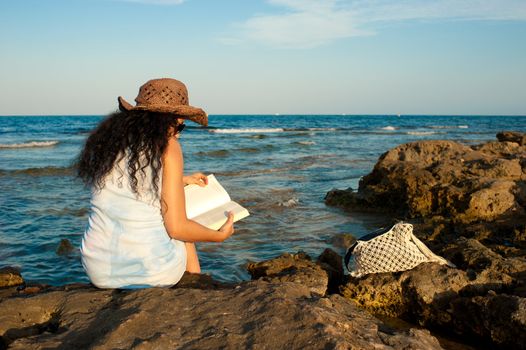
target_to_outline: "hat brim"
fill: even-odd
[[[119,106],[120,111],[147,111],[159,113],[165,113],[172,114],[176,117],[190,120],[204,126],[208,126],[208,117],[205,111],[200,108],[195,107],[187,105],[169,106],[163,105],[159,105],[151,104],[147,106],[133,106],[129,103],[123,98],[119,96],[118,98]]]

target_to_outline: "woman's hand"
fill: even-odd
[[[208,180],[207,176],[202,173],[198,172],[191,175],[185,176],[183,176],[183,182],[185,186],[187,185],[194,184],[198,185],[202,187],[206,186],[208,184]]]
[[[220,232],[221,236],[221,241],[223,241],[230,237],[234,232],[234,225],[233,227],[234,219],[234,215],[232,211],[228,212],[228,218],[226,222],[220,227],[218,231]]]

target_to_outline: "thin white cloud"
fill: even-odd
[[[187,0],[119,0],[117,1],[125,2],[129,2],[145,4],[160,5],[179,5],[186,1]]]
[[[243,42],[257,42],[276,47],[293,48],[309,48],[319,46],[339,39],[374,34],[378,24],[383,23],[416,20],[430,21],[449,20],[526,20],[526,0],[520,0],[389,0],[266,0],[280,13],[270,14],[262,14],[254,16],[244,22],[235,24],[237,34],[229,38],[225,37],[221,40],[227,44]]]

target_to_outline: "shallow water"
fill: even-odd
[[[236,224],[236,234],[223,244],[198,244],[203,271],[212,274],[214,278],[225,281],[237,281],[249,278],[244,267],[249,260],[257,261],[273,257],[283,252],[305,251],[315,257],[329,246],[343,254],[345,247],[333,246],[334,237],[344,233],[360,236],[389,222],[391,218],[381,216],[351,214],[326,206],[323,201],[325,194],[332,188],[357,188],[360,177],[369,173],[382,153],[401,143],[426,139],[452,139],[471,144],[494,139],[497,132],[503,130],[526,130],[526,117],[470,116],[282,116],[221,115],[210,117],[210,128],[187,127],[180,138],[184,153],[186,172],[214,173],[234,199],[249,209],[251,216]],[[87,221],[89,193],[74,176],[71,164],[78,153],[89,131],[101,120],[101,116],[48,116],[44,117],[0,117],[0,265],[18,265],[26,279],[52,284],[87,282],[77,251],[67,256],[57,256],[56,250],[61,239],[68,238],[77,248]]]

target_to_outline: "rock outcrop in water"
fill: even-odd
[[[440,342],[426,330],[411,328],[403,330],[391,328],[339,294],[324,295],[331,272],[333,253],[325,252],[315,264],[304,254],[288,254],[273,260],[252,265],[252,271],[259,276],[258,280],[232,285],[220,284],[203,275],[186,275],[177,287],[169,289],[155,288],[131,291],[115,290],[101,290],[85,285],[49,288],[31,296],[26,296],[14,291],[12,296],[0,299],[0,348],[21,349],[34,348],[89,349],[215,349],[219,348],[232,349],[351,349],[441,349]]]
[[[71,254],[76,251],[76,249],[73,245],[69,239],[61,239],[61,240],[56,250],[56,254],[59,255],[67,255]]]
[[[398,146],[382,155],[371,173],[362,179],[358,190],[333,190],[327,194],[326,203],[342,207],[348,210],[389,212],[398,217],[415,223],[415,234],[434,250],[457,265],[456,269],[436,264],[424,264],[407,272],[370,275],[360,279],[351,278],[340,288],[343,295],[376,314],[398,317],[430,327],[503,348],[526,349],[526,133],[504,132],[497,135],[499,141],[470,146],[451,141],[419,141]]]
[[[507,214],[524,218],[526,202],[526,146],[518,143],[509,141],[491,142],[471,147],[452,141],[419,141],[401,145],[383,154],[371,173],[362,179],[357,193],[351,190],[336,190],[329,192],[326,198],[327,204],[339,206],[355,210],[373,209],[390,211],[398,215],[413,218],[440,216],[451,219],[453,223],[467,224],[480,221],[493,221]]]

